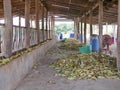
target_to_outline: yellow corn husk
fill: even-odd
[[[62,45],[58,48],[66,50],[78,50],[78,47],[80,47],[86,44],[80,42],[79,40],[73,39],[68,39],[64,42],[62,42]]]
[[[118,71],[117,73],[116,66],[116,59],[115,57],[111,57],[107,55],[101,54],[103,55],[101,55],[97,53],[92,53],[88,54],[74,54],[64,57],[60,58],[54,62],[51,66],[51,67],[56,69],[59,74],[58,75],[62,76],[66,76],[67,78],[71,80],[72,79],[92,79],[94,80],[104,78],[110,78],[112,79],[117,78],[115,79],[120,78],[120,74]]]

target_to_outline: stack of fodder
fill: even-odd
[[[67,39],[64,43],[63,41],[60,47],[59,46],[60,49],[69,50],[78,50],[78,48],[84,46],[85,44],[80,42],[79,40],[73,39]]]
[[[120,73],[117,71],[116,66],[116,59],[115,57],[111,57],[107,55],[101,54],[103,55],[101,55],[97,53],[92,53],[88,54],[74,54],[64,57],[60,58],[54,62],[53,63],[51,66],[52,68],[56,69],[58,73],[57,75],[61,76],[65,76],[69,79],[94,79],[94,80],[103,78],[118,79],[120,78]]]

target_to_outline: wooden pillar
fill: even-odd
[[[26,29],[25,34],[25,48],[29,48],[30,46],[30,21],[29,23],[30,17],[30,0],[25,0],[25,25]]]
[[[117,67],[120,72],[120,9],[119,11],[120,5],[120,0],[118,0],[118,24],[117,37]]]
[[[74,29],[75,39],[78,39],[79,29],[79,18],[75,18],[74,23]]]
[[[81,19],[81,42],[83,42],[83,28],[82,21],[82,17]]]
[[[48,38],[48,11],[46,9],[46,41]]]
[[[12,12],[11,8],[12,10],[11,4],[11,0],[3,0],[4,12],[5,24],[5,28],[3,36],[4,34],[3,39],[4,40],[3,43],[4,44],[3,47],[4,56],[6,57],[10,57],[12,54],[12,48],[13,34],[13,30],[12,23],[13,25],[12,18]]]
[[[79,27],[80,29],[79,20],[78,23],[78,34],[80,34],[80,32]]]
[[[76,27],[77,31],[77,39],[79,39],[79,32],[80,34],[79,29],[79,18],[77,18],[76,26],[78,27]]]
[[[32,16],[30,16],[30,28],[32,28]]]
[[[92,28],[93,30],[92,25],[92,10],[90,13],[90,37],[92,34],[92,30],[93,32]]]
[[[44,6],[42,6],[42,30],[43,42],[44,40]]]
[[[51,18],[49,16],[49,38],[50,40],[50,36],[51,28]]]
[[[21,24],[21,16],[19,14],[19,43],[20,41],[20,36]]]
[[[38,44],[40,40],[39,39],[39,1],[37,0],[35,0],[35,4],[36,14],[36,31],[37,29],[36,33],[37,43]]]
[[[84,43],[86,43],[86,15],[84,18]]]
[[[99,16],[98,20],[99,28],[99,51],[101,54],[102,50],[102,35],[103,23],[102,24],[103,20],[103,1],[101,0],[99,0]]]
[[[21,36],[21,16],[19,14],[19,34],[18,38],[19,36],[18,45],[18,50],[20,48]]]
[[[76,39],[76,35],[75,30],[76,30],[75,23],[76,23],[74,19],[74,36]]]
[[[21,23],[21,16],[19,14],[19,29],[20,31]]]
[[[54,18],[55,17],[51,16],[51,37],[53,40],[54,36]]]
[[[74,38],[77,39],[77,28],[76,17],[74,20]]]

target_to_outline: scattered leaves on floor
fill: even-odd
[[[55,68],[58,73],[57,75],[60,76],[65,76],[69,79],[71,80],[76,79],[92,79],[94,80],[104,78],[116,79],[120,78],[120,73],[117,71],[116,66],[116,59],[115,57],[111,57],[107,55],[101,54],[103,55],[101,55],[97,53],[92,53],[90,54],[74,54],[60,58],[53,63],[50,67]]]

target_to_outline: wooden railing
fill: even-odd
[[[25,32],[26,28],[25,27],[13,26],[13,39],[12,43],[13,41],[12,50],[13,53],[23,49],[25,49]],[[30,46],[36,45],[37,43],[37,32],[36,28],[30,28]],[[4,42],[3,38],[3,34],[5,29],[5,25],[4,24],[0,24],[0,56],[2,56],[4,54],[3,49],[4,48],[3,43]],[[54,31],[50,30],[46,31],[48,30],[44,30],[44,40],[51,39],[52,39],[52,32]],[[39,30],[39,41],[40,39],[39,43],[44,42],[43,39],[43,34],[42,30]]]

